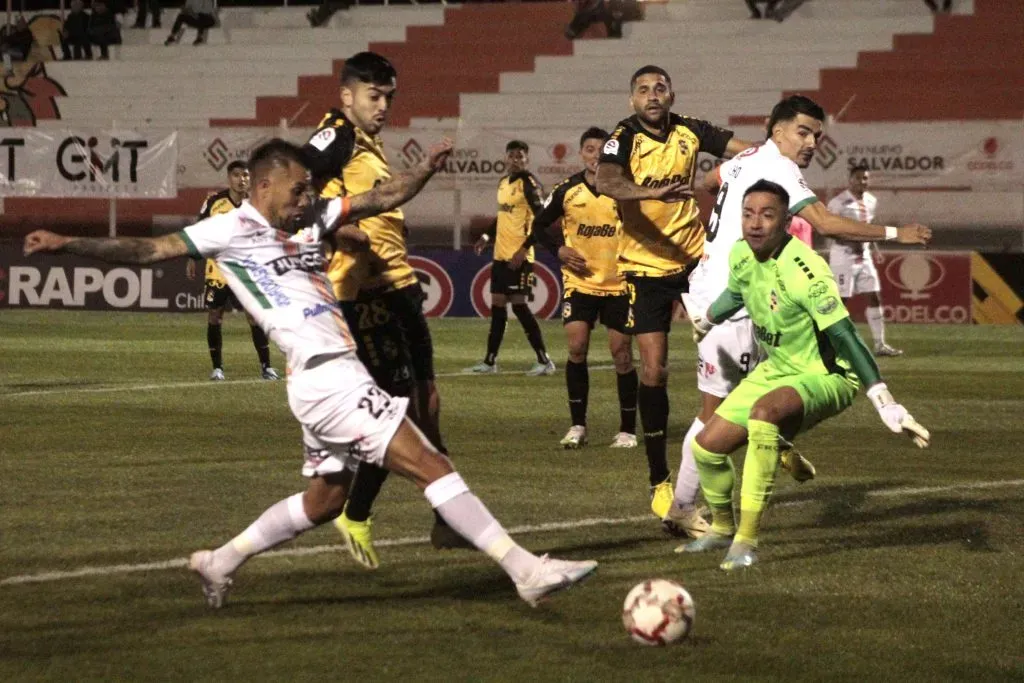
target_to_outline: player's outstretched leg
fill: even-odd
[[[199,576],[208,606],[217,609],[223,606],[232,584],[233,573],[248,559],[296,537],[317,525],[333,519],[343,508],[352,472],[340,472],[311,480],[305,492],[295,494],[274,504],[247,528],[227,543],[214,550],[201,550],[191,554],[188,568]]]
[[[410,479],[423,489],[425,497],[451,527],[498,563],[515,584],[520,597],[533,607],[553,593],[570,587],[586,578],[596,570],[597,563],[593,561],[568,561],[534,555],[516,543],[453,469],[449,460],[434,450],[409,420],[405,420],[388,445],[385,466]]]

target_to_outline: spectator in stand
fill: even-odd
[[[13,62],[25,60],[31,50],[32,45],[34,41],[34,37],[23,15],[22,14],[14,25],[8,24],[0,31],[0,54],[2,58],[5,75],[11,75],[13,71]]]
[[[192,45],[200,45],[206,42],[208,29],[216,25],[216,9],[213,0],[186,0],[185,4],[175,20],[171,33],[165,41],[165,45],[172,45],[179,41],[184,31],[183,25],[187,25],[197,30],[197,36]]]
[[[152,19],[152,28],[161,28],[161,19],[162,7],[159,0],[136,0],[137,8],[137,13],[133,28],[142,29],[146,28],[145,24],[146,22],[147,13],[151,15]]]
[[[64,21],[61,36],[61,43],[64,60],[71,60],[92,59],[92,52],[89,34],[90,16],[85,10],[82,0],[71,0],[70,11]]]
[[[94,0],[88,30],[91,43],[98,46],[100,50],[100,60],[109,60],[109,45],[121,45],[122,39],[119,25],[114,14],[109,8],[106,0]]]
[[[927,6],[935,13],[943,12],[950,13],[952,9],[952,0],[943,0],[941,11],[936,0],[924,0]]]
[[[637,0],[578,0],[578,7],[576,13],[563,34],[571,40],[579,36],[592,24],[600,21],[605,24],[608,38],[622,38],[622,24],[627,21],[631,21],[641,19],[643,15]]]
[[[752,19],[768,19],[773,18],[776,4],[777,5],[780,0],[744,0],[750,10]],[[765,5],[763,12],[758,8],[758,2],[763,2]]]
[[[309,10],[306,14],[307,19],[312,27],[316,28],[326,25],[335,13],[342,10],[348,10],[352,3],[352,0],[322,0],[319,6],[313,9]]]
[[[786,19],[802,5],[807,1],[805,0],[780,0],[773,8],[769,17],[780,23]]]

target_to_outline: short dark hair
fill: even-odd
[[[609,137],[609,133],[603,129],[595,126],[587,129],[580,137],[580,147],[582,147],[585,141],[589,139],[597,139],[603,142]]]
[[[645,65],[637,70],[632,76],[630,80],[630,91],[633,90],[637,81],[642,75],[651,74],[657,74],[663,76],[666,80],[669,86],[671,87],[671,78],[667,72],[662,68],[655,65]]]
[[[773,108],[766,128],[767,138],[771,137],[775,123],[794,120],[798,115],[803,114],[820,121],[825,122],[825,113],[821,106],[809,98],[801,95],[792,95],[778,102]]]
[[[342,85],[349,84],[355,81],[376,85],[392,85],[397,78],[397,72],[393,65],[384,57],[374,52],[364,51],[351,56],[346,60],[342,70],[340,80]]]
[[[870,169],[867,163],[860,163],[850,168],[848,176],[852,177],[854,173],[861,172],[869,172]]]
[[[247,170],[248,166],[247,166],[246,162],[240,160],[236,160],[229,163],[227,167],[226,172],[229,174],[237,169]]]
[[[308,169],[309,163],[301,147],[285,140],[278,138],[274,138],[254,149],[247,164],[255,182],[264,177],[274,168],[286,167],[291,163],[296,163]]]
[[[529,145],[525,141],[519,140],[512,140],[508,142],[505,149],[506,153],[516,150],[521,150],[528,154],[529,152]]]
[[[789,203],[789,194],[782,186],[774,182],[764,179],[760,179],[749,187],[744,193],[743,197],[744,201],[751,193],[767,193],[772,194],[779,198],[783,203],[784,209],[788,211]]]

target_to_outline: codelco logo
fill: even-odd
[[[897,256],[887,262],[885,269],[886,277],[895,287],[899,289],[901,298],[914,301],[932,298],[929,291],[938,286],[943,280],[945,276],[945,270],[940,261],[921,254],[909,254]]]
[[[105,273],[98,268],[82,267],[69,268],[51,267],[45,271],[29,266],[11,266],[9,272],[8,305],[12,307],[21,306],[48,306],[55,303],[70,307],[85,307],[88,294],[101,294],[106,304],[113,308],[127,308],[137,305],[142,308],[169,309],[169,299],[155,297],[153,293],[154,277],[160,277],[163,272],[150,269],[141,269],[139,273],[127,268],[114,268]]]

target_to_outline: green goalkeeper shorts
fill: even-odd
[[[761,363],[730,393],[716,411],[717,416],[746,429],[751,410],[756,402],[766,394],[781,387],[791,387],[797,391],[803,401],[804,415],[800,428],[801,432],[806,431],[819,422],[838,415],[852,404],[860,386],[858,380],[839,374],[804,374],[768,377],[768,363]]]

